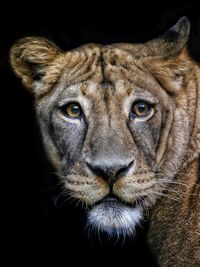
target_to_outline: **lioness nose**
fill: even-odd
[[[114,160],[110,159],[112,160],[97,161],[89,162],[91,161],[86,161],[86,164],[92,174],[93,174],[102,178],[110,184],[113,184],[116,180],[117,179],[128,173],[128,172],[133,166],[134,161],[132,160]]]

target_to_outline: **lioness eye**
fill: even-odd
[[[144,117],[148,115],[151,110],[152,107],[147,103],[142,101],[140,101],[135,103],[134,103],[132,107],[132,115],[136,117]]]
[[[80,105],[77,103],[74,102],[70,103],[66,105],[64,105],[61,109],[64,114],[65,115],[66,115],[72,118],[77,118],[81,115],[82,111]]]

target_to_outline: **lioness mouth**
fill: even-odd
[[[104,203],[106,205],[111,205],[109,206],[114,205],[121,204],[121,205],[130,207],[131,208],[135,208],[136,204],[136,202],[129,204],[131,203],[127,203],[123,201],[117,196],[113,194],[109,194],[102,199],[97,202],[92,206],[94,206]]]
[[[120,199],[113,195],[108,195],[101,200],[96,203],[91,209],[88,214],[88,227],[93,228],[91,229],[96,229],[100,232],[105,233],[110,236],[119,236],[121,235],[126,236],[126,235],[130,236],[134,234],[136,225],[139,223],[142,218],[142,211],[137,201],[131,205],[132,204],[123,203]]]

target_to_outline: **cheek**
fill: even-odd
[[[147,160],[147,162],[150,161],[155,160],[155,156],[156,150],[159,140],[160,133],[162,125],[162,115],[160,111],[156,111],[152,118],[147,121],[131,121],[130,127],[135,141],[137,146],[139,149],[143,154]]]
[[[64,122],[58,121],[54,121],[53,129],[54,135],[54,143],[55,141],[57,147],[61,154],[61,156],[64,161],[63,163],[66,165],[72,165],[80,158],[85,138],[86,132],[86,127],[84,123],[84,122],[73,123],[62,121]]]
[[[159,141],[161,130],[163,122],[163,119],[162,114],[159,110],[147,123],[147,124],[149,131],[150,135],[151,133],[151,137],[152,143],[154,148],[156,149],[157,146]]]

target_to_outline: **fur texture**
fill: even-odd
[[[178,23],[162,36],[145,44],[120,44],[106,45],[88,44],[68,52],[63,52],[52,43],[42,38],[25,38],[19,41],[12,47],[10,57],[13,70],[22,80],[24,85],[33,91],[35,98],[35,106],[47,154],[55,168],[67,194],[89,207],[88,224],[110,235],[119,234],[132,234],[136,225],[150,209],[151,213],[151,227],[149,233],[149,242],[161,266],[198,266],[200,262],[200,213],[198,163],[200,148],[200,97],[199,66],[187,54],[187,43],[190,26],[187,18],[182,18]],[[78,118],[70,117],[62,112],[68,103],[76,102],[80,105],[82,112]],[[133,109],[138,100],[149,104],[149,112],[144,116],[135,116]]]

